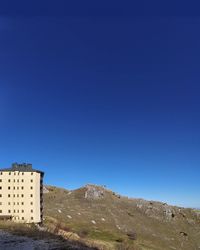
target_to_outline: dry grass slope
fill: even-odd
[[[101,249],[128,249],[169,250],[167,249],[187,250],[200,249],[200,215],[198,211],[171,206],[166,204],[152,201],[147,201],[140,199],[128,199],[102,187],[92,185],[88,185],[79,189],[73,191],[69,191],[64,189],[48,186],[44,196],[45,204],[45,225],[52,230],[61,230],[71,237],[75,238],[92,246],[97,246]]]

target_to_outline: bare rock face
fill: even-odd
[[[44,195],[45,193],[49,193],[49,191],[44,185],[43,187],[43,191]]]
[[[87,199],[99,199],[103,198],[104,194],[104,189],[101,187],[93,185],[92,185],[89,184],[85,186],[86,189],[84,197]]]
[[[168,221],[168,222],[176,219],[179,214],[181,214],[181,212],[182,210],[171,206],[165,203],[157,202],[150,201],[150,202],[143,200],[138,200],[136,205],[139,210],[149,217],[164,221]],[[186,217],[185,215],[184,217]]]
[[[166,220],[170,221],[171,220],[175,217],[175,213],[172,209],[168,207],[168,209],[167,207],[164,211],[164,213]]]

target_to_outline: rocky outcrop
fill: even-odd
[[[46,194],[44,193],[49,193],[49,189],[48,191],[47,187],[43,186],[43,193]]]
[[[104,197],[104,188],[102,187],[97,186],[88,184],[88,185],[85,186],[86,189],[84,197],[86,198],[84,199],[100,199]]]
[[[137,209],[146,215],[155,219],[162,221],[170,222],[171,221],[182,220],[186,221],[191,224],[194,224],[196,220],[198,217],[198,215],[196,216],[197,218],[193,218],[195,214],[193,210],[192,212],[192,209],[187,209],[174,206],[171,206],[166,203],[164,203],[153,201],[148,201],[141,199],[140,199],[136,201],[136,205]],[[193,217],[192,216],[193,213]],[[189,215],[189,219],[188,217]]]

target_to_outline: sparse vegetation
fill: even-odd
[[[49,226],[54,225],[59,222],[61,226],[65,225],[67,229],[80,237],[80,240],[94,246],[99,246],[100,249],[143,249],[168,250],[169,246],[173,248],[185,250],[191,249],[195,249],[196,246],[200,246],[200,240],[198,235],[200,219],[197,212],[193,210],[170,206],[165,203],[151,201],[147,201],[140,199],[130,199],[121,195],[119,199],[115,192],[105,189],[105,187],[92,185],[88,198],[85,198],[85,192],[87,192],[88,185],[73,191],[70,191],[54,187],[46,187],[51,192],[44,194],[45,204],[45,224]],[[183,231],[187,233],[188,237],[183,243],[184,238],[179,233]],[[100,194],[99,199],[97,194]],[[95,197],[92,197],[93,193]]]
[[[137,235],[136,232],[131,231],[127,233],[127,237],[128,236],[130,240],[136,240],[137,239]]]
[[[85,196],[88,186],[76,190],[70,191],[54,187],[47,187],[48,191],[44,194],[45,208],[45,219],[43,225],[43,230],[39,231],[37,226],[31,225],[18,224],[10,222],[0,222],[0,228],[8,231],[14,234],[27,236],[36,239],[53,239],[62,243],[80,247],[79,249],[120,250],[158,250],[179,249],[183,250],[196,249],[200,246],[200,240],[199,236],[200,226],[200,215],[198,210],[180,208],[170,206],[165,203],[151,202],[139,199],[129,199],[123,196],[119,199],[117,195],[113,195],[113,192],[102,187],[95,186],[91,188],[89,194]]]
[[[59,249],[66,250],[72,249],[83,250],[83,249],[88,250],[96,250],[98,249],[93,247],[87,246],[84,242],[80,241],[77,241],[70,239],[63,238],[62,236],[57,234],[59,232],[57,231],[52,233],[47,230],[38,230],[37,226],[33,224],[20,224],[12,222],[8,222],[2,221],[4,222],[0,222],[0,229],[10,233],[17,236],[24,236],[36,240],[34,241],[40,240],[44,240],[48,242],[49,239],[49,242],[50,246],[52,242],[56,242],[56,249],[59,250]],[[2,246],[0,241],[0,249],[3,249],[3,244]],[[58,225],[56,228],[58,229]],[[41,249],[43,248],[38,248]]]

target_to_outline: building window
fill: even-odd
[[[33,220],[33,217],[31,217],[31,220]]]
[[[22,182],[24,182],[23,178],[21,181]]]
[[[15,171],[14,174],[15,175],[16,175]]]
[[[11,175],[11,172],[9,172],[9,175]]]
[[[33,175],[33,172],[31,172],[31,175]]]
[[[2,179],[0,179],[0,182],[2,182]]]
[[[30,194],[30,197],[33,197],[33,194]]]
[[[15,213],[15,209],[13,212]]]
[[[16,181],[19,182],[19,179]]]
[[[24,217],[21,217],[22,220],[24,220]]]
[[[11,210],[8,210],[8,213],[11,213]]]
[[[2,213],[2,210],[0,210],[0,213]]]
[[[33,189],[32,185],[30,188],[31,189]]]
[[[22,185],[21,189],[23,190],[24,188]]]
[[[9,191],[10,190],[10,186],[8,186]]]
[[[14,181],[15,183],[15,178]]]
[[[15,187],[12,188],[15,190]]]
[[[19,210],[16,211],[19,213]]]
[[[8,194],[8,197],[10,197],[10,194]]]
[[[33,213],[33,210],[31,208],[31,213]]]
[[[19,205],[19,202],[17,202],[17,205]]]
[[[24,172],[22,172],[22,175],[24,175]]]
[[[0,197],[2,197],[2,194],[0,194]]]
[[[24,202],[21,202],[21,205],[24,205]]]
[[[24,213],[24,210],[21,210],[22,213]]]
[[[19,194],[17,194],[17,197],[19,197]]]
[[[31,182],[33,182],[33,179],[31,179]]]
[[[1,185],[0,187],[0,191],[2,189]]]
[[[13,197],[15,197],[15,194],[13,194]]]
[[[0,202],[0,205],[2,205],[2,202]]]
[[[21,193],[21,197],[24,197],[23,193],[22,195]]]
[[[30,205],[33,205],[33,202],[30,202]]]
[[[15,205],[15,202],[13,202],[13,205]]]
[[[8,201],[8,205],[11,205],[10,201],[9,203]]]
[[[17,187],[17,190],[19,190],[19,187]]]
[[[8,179],[8,183],[9,182],[12,180]]]
[[[0,172],[0,175],[2,175],[2,172]]]

